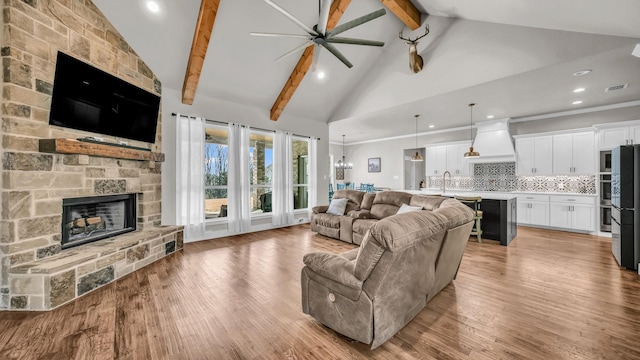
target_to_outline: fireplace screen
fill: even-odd
[[[67,199],[63,199],[62,236],[62,245],[63,249],[110,237],[136,230],[136,198],[135,194],[101,196]]]

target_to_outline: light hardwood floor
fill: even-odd
[[[456,280],[435,297],[419,315],[387,343],[372,352],[367,345],[352,341],[333,332],[302,313],[300,302],[300,272],[303,254],[313,251],[343,252],[354,246],[311,233],[308,224],[287,228],[188,244],[183,252],[170,256],[56,310],[44,313],[0,312],[0,359],[385,359],[640,359],[640,278],[637,273],[619,269],[610,251],[610,239],[572,233],[520,227],[516,238],[508,248],[493,241],[469,242]]]

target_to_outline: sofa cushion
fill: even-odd
[[[364,236],[369,228],[374,224],[380,220],[372,219],[358,219],[353,222],[352,227],[352,231],[359,234]]]
[[[317,214],[314,214],[314,218],[317,225],[320,226],[330,228],[338,229],[340,226],[340,217],[338,216],[333,215],[325,213],[321,213]]]
[[[421,211],[419,212],[411,212],[385,218],[375,223],[369,230],[371,237],[371,241],[379,244],[384,248],[392,252],[399,251],[413,244],[418,241],[422,241],[433,236],[444,236],[444,232],[449,228],[449,222],[446,217],[434,212]]]
[[[360,191],[354,190],[339,190],[334,192],[333,199],[340,198],[344,198],[349,199],[344,213],[348,213],[354,210],[359,210],[362,202],[363,197],[365,193]]]
[[[376,193],[371,209],[371,216],[377,219],[383,219],[391,215],[395,215],[400,207],[403,203],[407,204],[410,202],[412,195],[406,192],[394,191],[385,191]]]
[[[361,209],[363,209],[370,210],[376,195],[376,193],[366,193],[365,195],[364,193],[363,199],[361,205]]]
[[[442,202],[439,208],[436,209],[432,212],[436,214],[443,215],[447,220],[447,226],[450,228],[454,228],[472,221],[474,216],[474,212],[469,207],[454,199],[447,199]]]
[[[398,209],[397,214],[400,214],[415,211],[420,211],[423,209],[422,206],[411,206],[406,204],[402,204],[400,208]]]
[[[433,211],[435,209],[439,208],[442,202],[448,198],[440,196],[424,195],[415,195],[411,197],[409,205],[414,206],[421,206],[425,210]]]

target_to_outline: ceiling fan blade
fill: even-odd
[[[329,51],[335,56],[349,68],[352,68],[353,66],[339,50],[332,45],[328,43],[322,44],[322,46],[326,48]]]
[[[274,60],[277,62],[291,55],[304,49],[313,44],[313,42],[314,41],[311,40],[307,41],[301,45],[295,48],[281,56]]]
[[[380,47],[384,46],[384,42],[368,40],[351,38],[335,37],[333,37],[325,40],[329,43],[335,43],[350,44],[357,45],[376,46]]]
[[[276,33],[272,33],[254,32],[250,32],[249,34],[254,36],[271,37],[286,37],[293,38],[308,39],[311,37],[308,35],[290,34]]]
[[[313,73],[314,72],[317,70],[317,66],[319,59],[320,53],[320,49],[321,51],[319,44],[315,44],[313,57],[311,69]]]
[[[338,34],[365,23],[375,19],[382,16],[386,14],[385,9],[381,9],[371,13],[355,19],[343,24],[336,27],[332,31],[327,32],[326,37],[331,37]]]
[[[328,21],[330,8],[332,3],[332,0],[323,0],[319,19],[317,27],[318,32],[322,34],[325,34]]]
[[[317,35],[318,33],[303,23],[291,14],[270,0],[264,0],[267,4],[271,6],[279,12],[281,13],[292,21],[307,32],[308,33],[313,35]]]

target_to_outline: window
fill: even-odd
[[[223,127],[207,125],[205,132],[205,197],[205,218],[208,219],[227,216],[227,193],[228,153],[228,130]]]
[[[308,139],[294,136],[292,140],[292,147],[293,151],[292,155],[293,165],[293,180],[294,202],[294,209],[306,209],[308,206],[308,193],[309,159],[308,155],[309,147]]]
[[[273,166],[273,132],[250,131],[250,160],[251,210],[252,214],[269,213],[272,211],[272,192]]]

